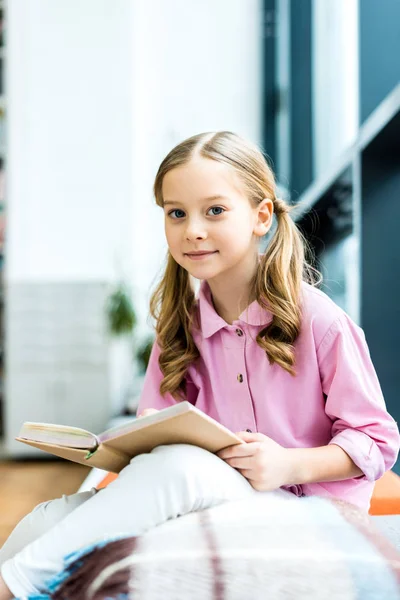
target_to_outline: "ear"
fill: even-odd
[[[266,198],[256,207],[257,215],[257,220],[253,231],[256,236],[261,237],[265,235],[268,231],[272,224],[273,212],[273,203],[271,199]]]

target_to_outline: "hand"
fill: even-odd
[[[151,415],[152,414],[159,412],[157,409],[149,408],[148,409],[144,409],[138,416],[137,414],[137,418],[139,418]]]
[[[253,488],[259,491],[266,491],[273,490],[290,483],[291,464],[290,463],[290,454],[287,449],[281,446],[270,438],[260,433],[239,432],[235,434],[242,439],[244,443],[231,446],[218,452],[217,455],[228,464],[237,470],[249,481]]]

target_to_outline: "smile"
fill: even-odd
[[[201,260],[205,259],[210,256],[218,252],[219,251],[211,251],[213,252],[191,253],[193,254],[187,253],[184,255],[186,256],[192,260]]]

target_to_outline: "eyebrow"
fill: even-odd
[[[220,195],[215,195],[201,199],[201,202],[206,202],[218,200],[228,200],[228,198],[224,196]],[[172,205],[182,204],[182,203],[177,201],[165,200],[163,206]]]

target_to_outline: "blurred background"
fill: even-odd
[[[3,0],[0,4],[0,187],[1,303],[0,458],[4,461],[45,456],[14,440],[24,420],[72,424],[96,433],[135,413],[152,340],[152,324],[148,316],[148,302],[166,255],[162,213],[152,197],[152,185],[159,163],[174,145],[196,132],[229,129],[260,144],[276,171],[280,195],[296,206],[294,218],[315,249],[325,280],[323,289],[363,327],[390,412],[400,418],[399,319],[400,195],[400,4],[399,0],[102,0]]]

